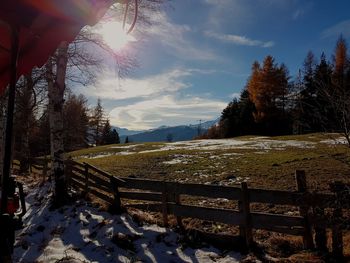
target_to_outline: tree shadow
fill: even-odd
[[[83,200],[78,200],[69,206],[65,206],[49,212],[49,196],[46,185],[36,193],[32,192],[27,196],[28,212],[24,218],[25,228],[17,233],[14,257],[15,262],[54,262],[67,258],[75,259],[82,262],[134,262],[138,261],[145,262],[190,262],[194,263],[207,262],[211,259],[220,258],[222,253],[218,250],[213,248],[201,248],[195,249],[185,246],[181,241],[180,235],[171,230],[153,225],[143,225],[135,223],[129,215],[112,215],[99,209],[90,203]]]

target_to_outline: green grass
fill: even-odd
[[[78,161],[89,163],[116,176],[125,177],[131,176],[142,178],[150,178],[171,181],[219,184],[234,186],[239,186],[240,182],[247,181],[249,187],[268,189],[295,190],[294,174],[297,169],[306,171],[308,187],[312,190],[324,192],[328,190],[328,185],[333,181],[343,181],[350,184],[350,148],[345,145],[326,144],[321,141],[339,137],[335,134],[309,134],[305,135],[272,137],[267,139],[282,141],[291,140],[300,142],[304,141],[312,143],[312,148],[287,147],[278,149],[263,150],[255,149],[239,149],[235,148],[227,149],[220,148],[212,150],[198,148],[190,149],[175,149],[159,150],[169,144],[163,143],[150,143],[111,145],[85,149],[69,153],[74,158]],[[266,211],[272,213],[283,213],[287,211],[293,211],[298,212],[296,208],[277,206],[270,207],[256,203],[251,209],[259,211]],[[233,202],[223,203],[219,200],[205,199],[207,206],[218,206],[227,208],[237,204]],[[186,222],[196,228],[203,229],[207,228],[215,232],[215,226],[211,222],[208,228],[200,220],[191,220]],[[349,243],[350,235],[348,231],[344,236],[345,240],[344,250],[346,255],[350,255],[350,247]],[[255,136],[246,136],[233,139],[249,142],[254,140]],[[204,199],[187,197],[186,203],[199,202]],[[225,226],[222,231],[236,233],[237,228]],[[109,156],[94,159],[89,157],[101,154],[109,154]],[[126,150],[134,153],[129,155],[119,155]],[[181,162],[171,164],[166,163],[180,158]],[[161,220],[160,214],[155,214],[156,220]],[[288,237],[287,242],[294,242],[292,237]],[[262,236],[257,238],[265,241],[267,237]],[[130,148],[112,148],[126,146]],[[186,142],[177,144],[187,145]],[[273,233],[272,237],[279,236]],[[152,152],[142,152],[156,150]]]
[[[89,163],[117,176],[126,177],[131,176],[145,178],[152,178],[171,181],[205,183],[231,185],[239,185],[241,181],[247,180],[249,187],[288,190],[295,190],[294,173],[296,169],[301,169],[306,171],[307,178],[310,189],[321,191],[327,190],[330,182],[337,180],[350,182],[350,149],[344,145],[336,145],[320,143],[320,141],[338,137],[340,135],[309,134],[305,135],[271,137],[267,139],[282,141],[288,140],[313,142],[313,148],[286,147],[282,149],[259,150],[255,149],[222,149],[222,147],[212,150],[198,148],[192,149],[173,149],[141,153],[145,151],[159,150],[168,144],[162,143],[149,143],[110,145],[90,148],[68,153],[77,160]],[[255,136],[246,136],[234,139],[246,141],[253,141]],[[178,158],[185,155],[181,162],[173,164],[165,163]],[[93,159],[89,157],[106,153],[105,157]],[[119,155],[127,151],[134,153],[129,155]],[[131,148],[113,148],[127,146]],[[186,145],[185,141],[182,145]]]

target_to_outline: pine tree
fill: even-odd
[[[314,113],[318,112],[317,91],[315,75],[316,73],[316,63],[314,55],[310,50],[305,59],[303,64],[303,68],[301,72],[302,77],[300,85],[298,91],[300,94],[300,102],[298,112],[299,117],[300,121],[300,132],[316,132],[321,130],[320,124],[316,114]]]
[[[112,144],[119,144],[120,142],[120,138],[118,133],[115,128],[114,130],[113,128],[112,132],[112,136],[111,134],[112,140]]]
[[[101,145],[113,144],[112,139],[113,141],[112,135],[112,131],[111,126],[108,119],[107,120],[104,125],[102,129],[101,136],[101,141],[100,139]]]
[[[93,137],[96,145],[100,145],[101,143],[102,130],[104,121],[104,111],[101,103],[101,99],[99,97],[97,100],[97,103],[95,107],[92,112],[92,115],[90,121],[90,126],[92,129],[93,133]]]
[[[322,53],[319,64],[316,66],[315,75],[315,81],[316,91],[315,93],[316,105],[314,109],[315,120],[319,123],[319,131],[335,131],[337,126],[335,122],[335,113],[330,104],[331,96],[333,92],[334,87],[332,84],[332,65],[328,62],[324,53]]]

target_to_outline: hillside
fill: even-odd
[[[210,140],[202,140],[168,143],[134,143],[126,145],[110,145],[91,148],[70,153],[75,159],[89,163],[118,176],[126,176],[156,178],[182,182],[194,182],[227,185],[236,185],[243,181],[247,181],[249,186],[276,189],[290,190],[295,188],[294,173],[296,169],[301,169],[306,171],[307,178],[311,188],[317,190],[327,190],[329,181],[338,180],[350,181],[350,151],[345,142],[338,134],[309,134],[300,136],[266,137],[246,136],[232,139]]]

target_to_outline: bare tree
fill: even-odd
[[[62,42],[59,46],[57,52],[56,75],[54,80],[51,61],[50,59],[47,65],[48,83],[49,105],[50,134],[51,148],[51,154],[53,169],[55,190],[54,201],[55,205],[61,205],[65,203],[67,199],[66,178],[64,172],[64,154],[63,127],[63,99],[65,88],[65,83],[68,54],[68,42]]]
[[[94,56],[90,53],[92,45],[98,46],[103,50],[112,54],[115,58],[119,67],[118,75],[122,76],[129,73],[130,69],[136,67],[133,58],[115,53],[101,40],[101,37],[87,29],[84,28],[73,43],[69,45],[65,42],[62,42],[57,51],[55,59],[56,63],[56,73],[54,78],[54,69],[53,60],[50,59],[46,66],[47,72],[47,80],[49,95],[49,109],[51,148],[51,156],[53,160],[53,171],[55,182],[55,191],[54,204],[59,205],[64,204],[67,196],[66,178],[64,172],[63,151],[64,153],[63,128],[63,118],[62,114],[64,93],[66,82],[77,83],[86,85],[95,81],[96,77],[96,73],[100,67],[102,61]],[[137,5],[139,1],[135,1],[135,5],[130,5],[130,10],[134,9],[134,22],[136,17],[146,20],[138,12]],[[163,2],[158,0],[141,1],[147,3],[148,10],[152,10],[155,4]],[[110,10],[119,10],[117,8]],[[116,6],[120,6],[118,3]]]
[[[327,102],[327,109],[332,112],[330,120],[329,115],[322,112],[317,112],[318,118],[321,123],[335,122],[335,123],[339,130],[346,139],[348,147],[350,148],[350,90],[342,89],[338,87],[333,87],[331,90],[328,86],[321,82],[316,85],[318,89],[319,94],[323,101]]]
[[[44,68],[40,69],[36,68],[18,81],[17,87],[17,91],[15,111],[15,123],[14,127],[15,133],[15,158],[20,160],[20,172],[25,173],[29,171],[29,160],[31,156],[30,149],[31,134],[35,125],[37,116],[37,111],[44,101],[44,94],[46,94],[45,90],[42,84],[45,72]]]

